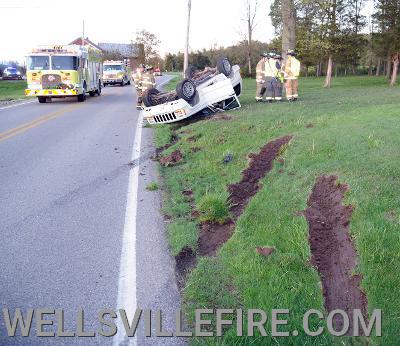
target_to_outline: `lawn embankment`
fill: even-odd
[[[309,227],[305,216],[311,192],[319,176],[338,176],[340,183],[348,185],[343,204],[352,206],[350,223],[344,227],[350,234],[357,258],[351,274],[360,279],[360,287],[366,296],[369,314],[374,309],[383,309],[382,338],[368,338],[371,344],[396,344],[398,339],[400,268],[400,126],[399,87],[388,88],[386,80],[379,78],[355,77],[335,79],[332,90],[322,89],[322,79],[301,79],[300,84],[300,99],[297,103],[259,104],[254,103],[255,82],[245,79],[241,110],[229,113],[230,117],[211,118],[180,127],[179,124],[156,127],[156,145],[162,147],[175,135],[179,140],[163,152],[163,156],[178,150],[184,155],[179,165],[161,167],[166,191],[164,211],[170,220],[168,230],[172,255],[182,258],[182,252],[198,259],[189,263],[197,265],[188,276],[183,293],[188,322],[194,321],[194,308],[254,308],[268,311],[279,308],[290,309],[288,325],[279,327],[284,331],[299,331],[298,337],[280,338],[265,337],[237,338],[234,327],[226,329],[222,339],[205,338],[198,342],[213,344],[304,344],[327,345],[351,340],[332,337],[326,332],[317,337],[311,337],[302,332],[302,316],[308,309],[326,311],[321,277],[313,263],[309,240]],[[287,135],[293,136],[289,145],[282,149],[272,168],[261,181],[261,187],[250,200],[235,223],[232,236],[219,248],[216,256],[199,256],[200,230],[205,221],[232,219],[232,207],[229,203],[229,186],[243,180],[242,172],[249,167],[249,153],[258,154],[267,143]],[[310,329],[315,330],[325,323],[314,318]],[[266,322],[267,332],[271,332],[271,324]],[[262,255],[263,249],[267,251],[267,256]],[[362,338],[356,342],[368,342]]]
[[[24,91],[26,87],[26,81],[20,81],[0,80],[0,101],[9,101],[18,99],[22,99],[26,98],[24,94]]]

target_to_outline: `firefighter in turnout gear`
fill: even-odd
[[[261,56],[261,60],[258,63],[256,67],[256,84],[257,82],[256,96],[255,98],[257,102],[262,102],[263,100],[266,89],[265,80],[265,63],[267,59],[267,53],[263,53]]]
[[[279,101],[283,100],[282,99],[283,86],[284,78],[284,74],[282,70],[282,56],[278,54],[275,54],[274,59],[275,57],[276,64],[275,62],[276,70],[275,77],[272,83],[273,83],[274,96],[274,100]]]
[[[269,53],[268,58],[265,64],[265,77],[267,92],[266,98],[267,102],[271,102],[275,100],[280,101],[282,98],[282,92],[281,94],[282,87],[282,83],[278,78],[280,75],[281,65],[279,62],[279,56],[275,53]]]
[[[287,100],[290,102],[298,100],[298,78],[300,74],[300,61],[296,58],[294,50],[287,50],[287,59],[284,70],[284,75],[286,80],[285,84],[286,94]]]
[[[134,77],[134,83],[138,96],[137,106],[138,108],[142,108],[143,100],[143,96],[146,91],[150,89],[155,87],[155,85],[156,85],[154,76],[152,72],[152,68],[150,67],[145,68],[147,67],[145,65],[141,64],[138,68],[136,73]]]

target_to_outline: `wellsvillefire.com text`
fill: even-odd
[[[195,312],[194,331],[188,331],[184,329],[181,310],[177,310],[173,317],[175,321],[174,330],[163,329],[162,321],[166,319],[161,310],[155,311],[137,309],[132,317],[125,309],[116,310],[106,309],[99,311],[95,321],[85,321],[85,314],[83,309],[77,311],[75,321],[67,321],[76,327],[67,330],[64,309],[30,309],[24,311],[20,309],[11,310],[3,307],[1,325],[5,326],[4,334],[0,330],[1,334],[11,337],[19,336],[48,337],[112,337],[119,333],[123,333],[128,337],[135,337],[139,328],[143,327],[143,334],[147,337],[206,337],[221,336],[229,328],[234,328],[238,337],[245,336],[250,337],[256,335],[278,337],[295,337],[304,334],[312,337],[316,337],[327,332],[335,336],[349,335],[354,336],[381,336],[382,316],[381,310],[377,309],[372,312],[367,321],[360,310],[354,310],[351,315],[341,310],[331,311],[328,315],[313,309],[303,313],[301,324],[301,330],[288,330],[288,324],[290,317],[290,309],[275,309],[267,312],[259,309],[197,309]],[[340,319],[339,326],[334,322]],[[314,323],[318,319],[322,323]]]

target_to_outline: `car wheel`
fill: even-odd
[[[143,95],[143,102],[146,107],[150,107],[158,105],[158,101],[153,97],[156,96],[161,92],[158,89],[154,88],[150,89]]]
[[[225,57],[222,57],[218,59],[217,65],[217,69],[218,71],[226,76],[230,76],[232,72],[232,66],[229,60]]]
[[[189,65],[186,70],[185,73],[185,78],[190,79],[192,79],[197,70],[193,65]]]
[[[39,96],[38,99],[39,103],[46,103],[47,102],[47,98],[42,96]]]
[[[179,83],[176,87],[176,90],[178,97],[183,99],[188,102],[192,100],[194,97],[196,93],[196,86],[192,79],[185,79]]]

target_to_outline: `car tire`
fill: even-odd
[[[183,99],[188,102],[192,100],[195,97],[196,93],[196,86],[192,79],[185,79],[179,83],[176,87],[176,90],[178,97]]]
[[[95,96],[97,91],[90,91],[89,94],[92,98],[93,97]]]
[[[158,105],[157,101],[155,100],[154,100],[153,96],[155,96],[159,94],[160,92],[158,89],[154,88],[150,89],[143,95],[143,102],[146,107],[150,107]]]
[[[41,96],[38,97],[38,102],[41,103],[46,103],[47,101],[47,97]]]
[[[232,71],[232,66],[228,58],[224,57],[222,57],[218,59],[217,64],[217,71],[221,73],[228,77],[229,76],[231,75]]]
[[[192,79],[197,70],[193,65],[189,65],[186,70],[185,73],[185,78],[190,79]]]

